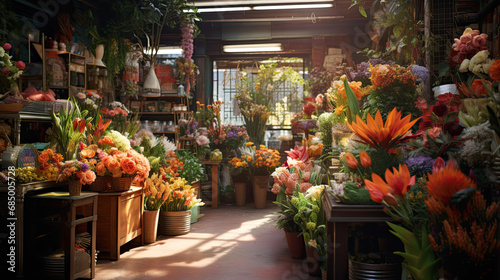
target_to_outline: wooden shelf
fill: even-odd
[[[152,131],[153,134],[175,134],[175,131]]]
[[[139,95],[139,97],[148,98],[181,98],[184,96],[179,96],[175,93],[174,95],[173,93],[171,94],[154,95]]]
[[[139,115],[173,115],[173,112],[138,112]]]
[[[47,85],[47,88],[60,89],[67,89],[70,87],[66,86],[53,86]]]

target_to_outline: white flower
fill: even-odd
[[[172,151],[175,151],[177,147],[176,147],[175,143],[171,142],[167,137],[162,137],[162,139],[161,140],[166,153],[168,153]]]
[[[93,100],[87,98],[87,99],[84,100],[84,103],[88,105],[92,105],[90,106],[94,105],[94,104]]]
[[[483,66],[483,71],[485,74],[489,74],[489,71],[492,65],[495,60],[491,59],[487,59],[485,63],[484,61],[482,68]]]
[[[308,243],[308,245],[309,245],[314,248],[317,248],[317,243],[315,239],[310,239]]]
[[[3,57],[5,55],[5,51],[1,46],[0,48],[0,57]]]
[[[98,106],[95,104],[92,106],[94,110],[97,110]]]
[[[271,175],[272,177],[276,177],[277,176],[281,173],[288,169],[287,167],[277,167],[273,173]]]
[[[483,50],[479,52],[471,58],[469,66],[469,71],[472,71],[476,65],[480,64],[484,62],[485,62],[489,55],[489,54],[488,50]]]
[[[313,186],[308,189],[304,197],[306,198],[310,198],[314,201],[319,200],[320,198],[320,196],[323,190],[325,189],[326,185],[316,185],[318,186]]]
[[[459,68],[459,72],[463,73],[468,71],[468,69],[470,61],[469,59],[464,59],[461,64]]]

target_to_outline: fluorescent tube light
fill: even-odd
[[[201,8],[197,10],[199,14],[200,13],[217,12],[221,12],[238,11],[248,11],[252,9],[249,7],[221,7],[219,8]]]
[[[160,47],[157,54],[159,55],[172,54],[182,54],[182,49],[179,47]]]
[[[224,45],[223,47],[223,52],[234,53],[247,52],[251,53],[258,52],[273,52],[282,51],[281,43],[270,43],[266,44],[255,44],[233,45]]]
[[[263,6],[257,6],[253,7],[253,10],[276,10],[295,9],[302,9],[321,8],[326,8],[333,7],[333,5],[331,4],[305,4],[301,5],[283,5]]]
[[[304,0],[248,0],[244,1],[238,0],[228,0],[224,1],[190,1],[189,6],[204,7],[213,6],[217,6],[240,5],[253,5],[274,4],[283,4],[300,3],[309,2]],[[333,2],[333,0],[315,0],[312,2]]]

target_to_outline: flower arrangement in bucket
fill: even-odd
[[[191,138],[196,136],[198,134],[197,133],[196,129],[198,125],[198,122],[194,119],[192,119],[188,121],[183,120],[179,122],[180,136],[190,137]]]
[[[70,195],[80,195],[82,185],[90,185],[95,181],[96,175],[93,169],[95,164],[95,160],[90,162],[86,161],[73,160],[63,161],[63,155],[56,153],[54,153],[52,149],[46,149],[39,155],[38,160],[40,164],[38,171],[42,173],[49,181],[67,181],[70,183],[69,188]]]

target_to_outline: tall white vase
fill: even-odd
[[[157,95],[161,94],[161,89],[159,81],[156,75],[155,70],[154,64],[152,64],[148,73],[145,80],[143,87],[143,94]]]
[[[104,52],[104,46],[103,44],[99,44],[98,46],[97,44],[95,51],[96,55],[94,64],[99,66],[106,67],[102,61],[103,56]]]

